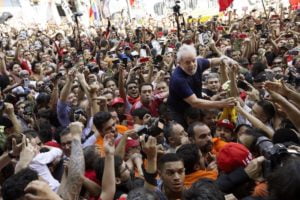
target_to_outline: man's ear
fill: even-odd
[[[122,184],[121,183],[121,179],[118,177],[114,178],[116,179],[116,185]]]
[[[171,136],[169,137],[168,138],[169,144],[174,144],[175,142],[174,138]]]
[[[201,168],[200,169],[200,164],[196,163],[198,164],[195,164],[193,170],[196,171],[200,170]]]

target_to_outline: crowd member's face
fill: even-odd
[[[32,59],[32,56],[30,52],[28,51],[24,52],[23,56],[24,54],[24,59],[28,60],[29,61],[33,60]]]
[[[251,56],[251,63],[253,64],[258,62],[258,55],[255,54]]]
[[[232,59],[236,60],[237,62],[240,58],[240,52],[239,51],[236,51],[232,52]]]
[[[218,92],[220,87],[220,82],[218,78],[211,78],[207,80],[207,88],[212,91],[214,92]]]
[[[121,182],[125,182],[131,179],[131,175],[130,171],[125,162],[124,160],[122,164],[120,167],[120,178]]]
[[[116,83],[113,81],[111,80],[106,83],[106,88],[108,88],[112,90],[113,91],[115,91],[117,88]]]
[[[261,121],[266,124],[268,121],[268,117],[265,112],[264,112],[262,107],[256,103],[252,108],[252,114]]]
[[[13,70],[12,68],[13,72],[14,75],[19,75],[19,73],[21,70],[21,68],[19,64],[14,64],[13,66]]]
[[[119,104],[115,104],[114,107],[118,115],[123,115],[125,112],[125,105],[122,103],[117,103]]]
[[[229,129],[224,127],[218,126],[217,125],[216,132],[216,136],[221,138],[223,141],[228,142],[232,142],[234,138],[233,138],[232,134],[234,133]]]
[[[283,71],[281,67],[276,67],[272,68],[272,71],[275,76],[277,75],[281,75],[282,76],[283,75]]]
[[[120,124],[120,123],[117,112],[116,111],[112,111],[110,112],[112,117],[112,118],[115,122],[116,124]]]
[[[193,142],[198,146],[202,153],[207,153],[211,151],[213,147],[211,132],[210,128],[209,127],[205,125],[200,125],[202,126],[195,126],[194,128],[194,132],[195,134],[193,139],[192,137]]]
[[[151,100],[153,92],[153,90],[151,86],[150,85],[146,85],[142,87],[141,90],[141,99],[142,103],[149,104]]]
[[[182,161],[177,161],[173,162],[166,162],[163,167],[161,171],[159,171],[160,176],[164,184],[165,189],[169,191],[170,192],[178,193],[182,192],[184,187],[185,171],[184,166]]]
[[[116,125],[116,121],[112,118],[108,120],[103,126],[102,131],[101,129],[100,133],[103,138],[106,134],[112,134],[116,137],[115,138],[117,137],[117,133],[115,125]]]
[[[260,38],[259,48],[260,47],[264,47],[266,40],[266,38]]]
[[[276,58],[273,62],[272,68],[273,67],[281,67],[282,65],[282,59],[278,58]]]
[[[173,141],[171,142],[175,145],[173,146],[177,146],[181,145],[183,140],[186,139],[187,139],[188,135],[186,131],[184,129],[180,124],[175,124],[172,129],[173,133],[173,135],[170,142]]]
[[[288,45],[289,50],[290,49],[294,47],[295,45],[295,43],[294,39],[288,39],[287,43]]]
[[[159,93],[166,92],[168,91],[168,86],[166,82],[161,82],[159,83],[158,83],[156,87],[156,91]]]
[[[35,73],[40,73],[41,71],[41,65],[40,64],[36,64],[34,70]]]
[[[66,101],[68,101],[70,105],[75,106],[79,105],[78,104],[78,99],[74,93],[70,93],[68,97],[68,100]]]
[[[246,133],[242,134],[239,134],[238,137],[238,143],[241,143],[242,144],[249,149],[249,147],[250,149],[254,140],[254,137],[248,134],[244,134]]]
[[[187,55],[182,58],[179,62],[179,64],[183,71],[187,74],[191,76],[195,74],[197,70],[196,59],[196,57],[195,56],[190,54],[191,55]]]
[[[113,94],[112,93],[108,93],[104,95],[107,100],[107,104],[110,105],[112,101],[113,97]]]
[[[285,39],[283,39],[279,41],[277,45],[279,48],[282,47],[286,46],[287,42]]]
[[[61,139],[61,145],[60,143],[63,152],[65,156],[66,155],[68,157],[70,157],[71,153],[71,149],[72,141],[73,138],[71,133],[68,133],[68,134],[61,136],[60,141]]]
[[[139,95],[139,93],[138,88],[136,83],[130,83],[132,84],[128,84],[127,88],[127,92],[129,96],[133,98],[137,98]]]

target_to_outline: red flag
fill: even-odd
[[[219,6],[219,10],[220,12],[224,11],[232,4],[233,0],[218,0]]]
[[[300,6],[300,0],[289,0],[289,2],[292,8],[292,10],[295,10],[299,8]]]
[[[130,4],[132,7],[135,2],[135,0],[130,0]]]

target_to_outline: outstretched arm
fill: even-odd
[[[68,168],[67,176],[65,180],[63,180],[61,184],[58,192],[63,198],[64,199],[79,199],[80,192],[82,185],[83,181],[82,177],[85,169],[84,161],[84,157],[81,145],[81,137],[83,125],[79,122],[74,122],[69,125],[70,131],[72,134],[73,140],[72,138],[71,154],[69,163]]]

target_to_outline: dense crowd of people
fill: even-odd
[[[205,23],[191,17],[176,16],[157,21],[151,18],[144,22],[144,26],[137,27],[135,22],[120,18],[105,20],[104,26],[84,28],[80,26],[50,24],[44,31],[34,24],[24,29],[9,26],[9,22],[1,25],[0,80],[0,139],[1,199],[6,200],[28,199],[33,200],[73,200],[77,199],[98,200],[126,199],[131,200],[225,200],[241,199],[248,200],[297,200],[300,195],[300,93],[300,11],[282,7],[278,10],[271,8],[264,12],[253,10],[239,18],[234,11],[229,11],[227,17],[214,17]]]

